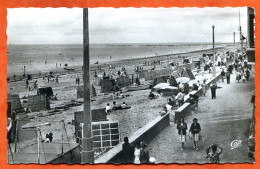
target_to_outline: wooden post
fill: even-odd
[[[91,96],[90,89],[90,67],[89,46],[89,36],[88,15],[88,8],[84,8],[83,11],[83,69],[84,97],[84,101],[83,122],[82,142],[81,163],[83,164],[90,163],[90,164],[94,163],[93,138],[92,135],[92,120],[91,116],[90,99],[90,94]]]

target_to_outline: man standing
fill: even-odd
[[[227,82],[227,84],[230,84],[230,74],[229,70],[226,74]]]
[[[134,148],[129,142],[128,137],[124,137],[124,142],[122,146],[122,163],[133,163],[134,153]]]
[[[178,100],[178,103],[179,107],[183,105],[184,101],[184,94],[181,92],[179,92],[176,97],[176,100]]]
[[[211,87],[210,85],[211,91],[212,99],[216,99],[216,91],[217,87],[216,82],[212,82]]]
[[[194,144],[194,148],[197,152],[198,150],[197,143],[199,140],[199,133],[201,130],[200,124],[198,123],[198,119],[196,118],[194,118],[189,131],[192,135],[193,140]]]
[[[223,68],[221,72],[222,82],[224,82],[225,72]]]

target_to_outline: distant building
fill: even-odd
[[[254,34],[255,24],[255,13],[253,8],[249,7],[247,9],[247,24],[248,28],[247,31],[247,35],[248,47],[246,53],[247,51],[248,62],[255,62],[255,38]]]

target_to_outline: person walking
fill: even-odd
[[[227,72],[226,73],[227,84],[230,84],[230,72],[229,71]]]
[[[211,91],[212,99],[216,99],[216,91],[217,87],[216,82],[212,82],[211,87],[210,85]]]
[[[222,82],[224,82],[224,78],[226,73],[225,72],[223,68],[221,72]]]
[[[134,146],[133,148],[132,144],[129,143],[128,137],[124,137],[124,142],[122,146],[122,163],[133,163],[134,155]]]
[[[206,81],[202,81],[204,82],[201,84],[203,97],[204,96],[206,95],[207,88]]]
[[[197,152],[198,150],[197,143],[199,140],[199,133],[201,130],[200,124],[198,123],[198,119],[196,118],[194,118],[189,131],[192,136],[194,144],[194,148]]]
[[[185,118],[181,117],[177,125],[178,134],[179,136],[179,140],[181,143],[181,150],[185,149],[184,148],[184,144],[186,140],[186,135],[187,125],[184,121],[184,119]]]
[[[218,163],[220,162],[219,157],[223,150],[224,149],[216,144],[212,144],[214,145],[210,145],[206,150],[206,155],[207,153],[206,158],[207,158],[209,159],[211,163]]]
[[[238,70],[236,74],[236,79],[238,83],[241,78],[241,72]]]
[[[28,78],[26,81],[26,88],[28,88],[29,84]]]

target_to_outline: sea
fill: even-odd
[[[8,44],[7,46],[8,52],[7,50],[8,62],[7,67],[8,75],[18,74],[22,74],[23,72],[30,73],[48,72],[49,70],[58,69],[63,69],[66,64],[68,67],[83,66],[83,44]],[[90,64],[112,62],[126,59],[130,59],[152,57],[162,55],[171,54],[186,53],[199,50],[206,50],[212,48],[212,43],[167,43],[153,44],[145,43],[147,44],[134,43],[122,44],[91,44],[89,49],[90,51]],[[228,45],[224,43],[220,43],[215,45],[218,47],[224,47]]]

